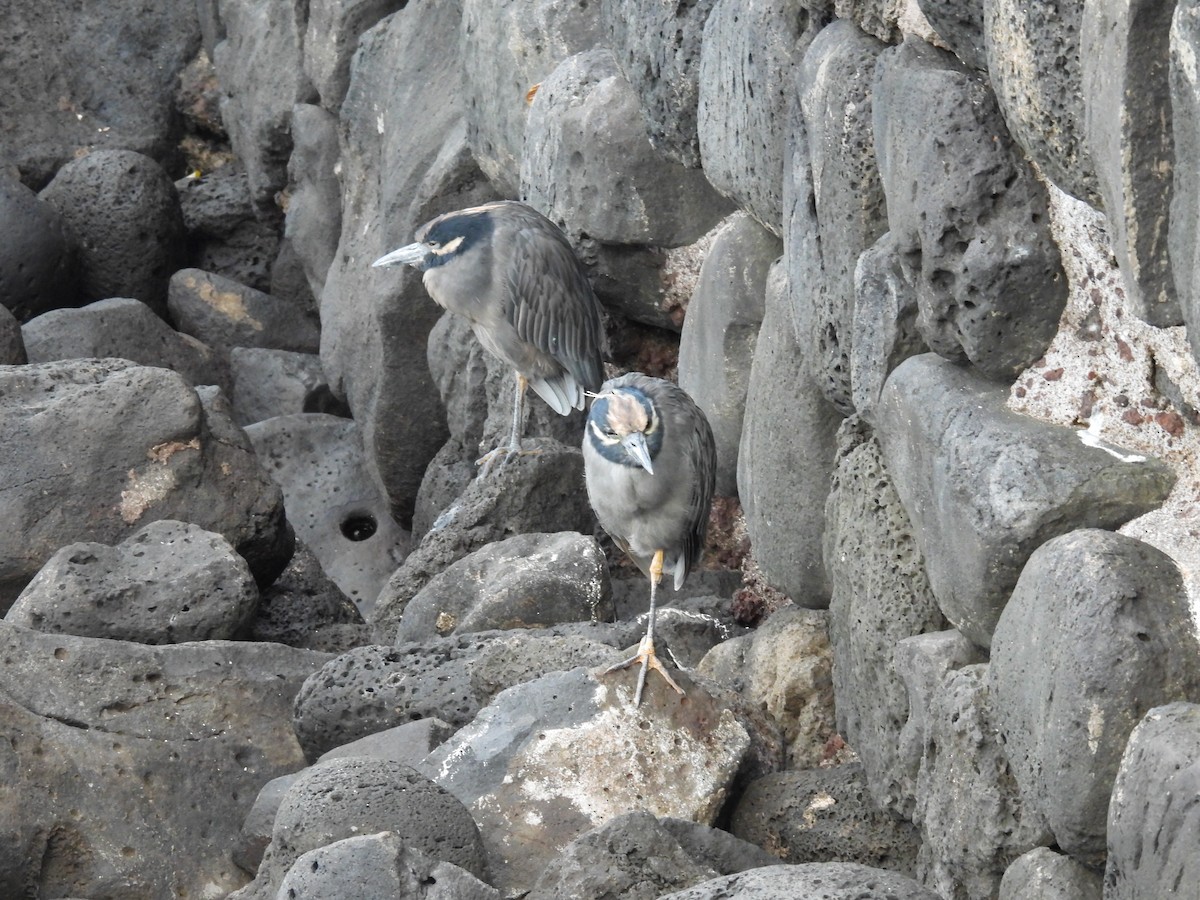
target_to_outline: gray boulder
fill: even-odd
[[[361,35],[381,20],[404,6],[407,0],[314,0],[307,5],[307,21],[303,23],[302,64],[304,73],[316,92],[321,106],[335,116],[343,101],[349,86],[351,61]]]
[[[746,898],[750,900],[788,900],[799,897],[809,900],[857,900],[865,896],[886,897],[890,900],[937,900],[938,895],[903,875],[854,863],[821,862],[795,865],[782,864],[758,868],[712,880],[693,887],[661,896],[658,900],[721,900],[728,897]]]
[[[313,553],[301,542],[297,542],[296,551],[287,566],[275,581],[262,591],[256,614],[250,626],[249,640],[267,641],[335,653],[345,652],[355,645],[369,643],[369,629],[355,605],[326,575]]]
[[[392,831],[383,831],[376,834],[351,836],[309,851],[299,856],[282,879],[276,896],[297,900],[324,900],[333,896],[343,900],[378,900],[385,897],[419,897],[425,900],[500,900],[500,893],[461,867],[440,860],[412,847],[406,838]]]
[[[995,708],[994,720],[1026,808],[1038,810],[1053,831],[1056,845],[1083,863],[1097,867],[1104,863],[1109,800],[1129,735],[1151,707],[1197,696],[1200,689],[1200,653],[1186,591],[1175,563],[1161,551],[1133,538],[1098,530],[1080,530],[1049,541],[1032,555],[995,630],[988,681]]]
[[[875,804],[871,799],[862,766],[858,762],[818,769],[797,770],[768,774],[749,783],[731,812],[730,830],[734,835],[766,849],[788,863],[852,862],[913,876],[920,839],[917,831],[909,822],[901,820]]]
[[[996,706],[987,687],[987,665],[967,665],[945,675],[928,705],[923,758],[918,781],[914,822],[921,830],[922,844],[918,859],[918,878],[941,897],[984,898],[995,897],[1004,872],[1017,857],[1037,846],[1049,844],[1051,837],[1037,811],[1024,806],[995,725]]]
[[[1108,852],[1104,880],[1104,896],[1110,900],[1131,900],[1138,897],[1185,895],[1200,882],[1200,861],[1194,851],[1200,834],[1194,811],[1194,799],[1200,791],[1200,705],[1178,702],[1151,709],[1132,732],[1118,770],[1108,814]]]
[[[228,370],[212,349],[198,339],[176,331],[142,301],[130,298],[112,298],[91,303],[81,308],[52,310],[26,322],[21,331],[29,363],[37,363],[68,359],[113,357],[127,359],[146,366],[166,368],[178,372],[194,385],[216,384],[228,392],[231,384]]]
[[[1200,358],[1200,293],[1200,259],[1198,253],[1200,234],[1200,174],[1184,162],[1200,155],[1200,86],[1194,78],[1192,62],[1200,51],[1200,3],[1195,0],[1181,0],[1175,5],[1170,38],[1170,61],[1169,82],[1175,159],[1181,162],[1172,169],[1169,229],[1169,253],[1181,314],[1191,338],[1189,345],[1194,358]]]
[[[785,145],[788,135],[787,109],[793,98],[793,73],[816,34],[829,19],[811,11],[812,3],[796,0],[717,0],[706,20],[700,52],[698,82],[697,131],[704,172],[718,191],[729,197],[777,236],[783,236]]]
[[[0,168],[15,163],[25,184],[37,189],[46,184],[60,167],[76,158],[81,149],[96,151],[123,148],[137,151],[164,163],[177,152],[179,122],[173,103],[179,75],[198,50],[201,34],[194,0],[171,0],[148,8],[139,2],[118,2],[88,9],[71,3],[53,3],[31,6],[12,4],[5,7],[5,33],[21,39],[12,41],[0,63],[0,82],[6,86],[5,128],[0,138]]]
[[[916,767],[899,738],[910,717],[910,695],[894,662],[898,642],[915,635],[940,630],[945,625],[927,578],[914,529],[884,465],[878,441],[853,417],[839,429],[837,459],[825,508],[824,559],[831,587],[830,638],[833,650],[833,682],[838,732],[859,752],[871,796],[879,806],[908,818],[912,817]]]
[[[396,643],[418,641],[430,636],[495,629],[543,627],[565,621],[610,621],[613,615],[605,556],[594,539],[574,532],[551,534],[522,534],[488,544],[458,561],[434,577],[407,605],[396,633]]]
[[[366,468],[358,424],[352,420],[316,412],[277,417],[248,426],[246,432],[266,473],[283,490],[288,516],[299,538],[313,553],[326,573],[369,621],[380,591],[406,555],[411,544],[409,535],[393,521],[387,501]]]
[[[295,540],[284,518],[282,494],[262,471],[246,436],[230,419],[227,403],[211,389],[195,390],[176,373],[119,360],[79,360],[0,369],[0,444],[8,464],[2,481],[3,519],[10,524],[0,545],[0,604],[5,610],[43,564],[62,546],[82,540],[114,544],[158,518],[182,520],[223,535],[246,560],[260,585],[269,584],[285,566]]]
[[[984,375],[1007,382],[1042,354],[1056,332],[1068,289],[1058,249],[1050,234],[1047,192],[1019,146],[1009,138],[1003,117],[986,85],[951,55],[914,38],[880,55],[873,90],[874,135],[880,174],[887,200],[888,220],[905,277],[916,289],[919,308],[918,327],[931,350],[952,360],[970,360]]]
[[[234,347],[228,355],[233,385],[231,395],[234,418],[243,427],[275,417],[303,413],[325,413],[348,417],[348,410],[331,392],[318,355],[284,350]]]
[[[679,383],[704,411],[713,430],[717,448],[716,494],[730,496],[737,494],[737,462],[754,348],[765,311],[766,282],[771,263],[781,255],[781,242],[745,214],[734,214],[716,229],[711,246],[701,268],[696,289],[689,303],[680,341],[678,373]]]
[[[1084,140],[1095,169],[1111,232],[1113,249],[1124,277],[1126,308],[1153,326],[1174,326],[1182,322],[1169,255],[1169,216],[1175,158],[1170,87],[1170,32],[1174,5],[1147,0],[1101,0],[1083,3],[1079,43]]]
[[[495,885],[508,894],[529,891],[552,859],[576,836],[633,809],[711,824],[751,743],[747,731],[725,704],[683,672],[672,673],[687,692],[686,701],[652,673],[640,708],[632,706],[634,676],[627,671],[597,678],[581,668],[547,676],[502,692],[465,728],[432,754],[421,767],[466,805],[479,824]]]
[[[855,267],[859,258],[887,228],[887,214],[872,132],[872,76],[876,59],[886,45],[862,33],[848,20],[839,20],[818,32],[790,80],[799,95],[790,112],[790,128],[783,182],[782,231],[787,254],[789,303],[808,371],[826,399],[846,415],[854,410],[851,358],[855,342],[856,300]],[[888,328],[888,319],[880,319],[878,327]]]
[[[1000,884],[997,900],[1102,900],[1102,878],[1098,873],[1067,856],[1040,846],[1021,856],[1007,868]]]
[[[1097,206],[1101,203],[1094,163],[1085,142],[1080,33],[1085,0],[984,0],[984,34],[988,76],[1009,129],[1017,142],[1053,183],[1068,193]]]
[[[0,650],[7,662],[0,674],[0,733],[4,733],[8,772],[0,808],[6,824],[0,846],[0,894],[7,896],[141,897],[199,896],[208,891],[230,892],[246,882],[231,858],[240,825],[261,785],[304,764],[291,725],[291,702],[302,680],[326,659],[326,655],[274,645],[225,642],[192,643],[160,647],[36,632],[0,622]]]
[[[987,69],[984,33],[984,2],[980,0],[963,4],[960,0],[916,0],[921,12],[940,38],[968,67],[983,72]]]
[[[168,175],[153,159],[129,150],[99,150],[63,166],[39,196],[56,209],[78,243],[81,274],[80,295],[85,302],[123,296],[141,300],[162,316],[166,313],[167,282],[183,260],[184,226],[177,193]]]
[[[315,105],[300,104],[294,108],[292,119],[293,150],[288,162],[289,201],[285,216],[284,234],[296,250],[313,296],[320,298],[327,274],[333,262],[341,230],[341,186],[337,175],[340,165],[340,153],[337,116]]]
[[[460,3],[411,3],[363,34],[351,71],[351,84],[341,110],[342,230],[338,248],[321,294],[321,358],[334,394],[346,400],[363,430],[364,448],[373,476],[385,491],[399,525],[409,527],[423,471],[447,438],[443,412],[425,358],[428,333],[441,314],[414,270],[372,269],[371,262],[387,251],[411,242],[416,227],[440,213],[495,199],[496,194],[473,161],[467,141],[464,98],[445,86],[462,84],[461,58],[446,48],[457,46],[462,10]]]
[[[230,896],[232,900],[273,900],[289,870],[301,855],[347,838],[390,830],[410,848],[463,868],[477,877],[485,877],[486,867],[479,833],[467,810],[453,796],[413,768],[390,760],[362,757],[332,759],[309,768],[287,788],[275,817],[271,840],[253,882]]]
[[[464,89],[468,128],[467,138],[479,167],[501,196],[517,198],[521,187],[521,170],[527,122],[531,107],[530,91],[537,90],[564,59],[603,44],[599,4],[581,0],[502,0],[463,0],[460,45],[462,67],[460,78]]]
[[[0,168],[0,303],[19,320],[24,321],[49,310],[77,304],[79,274],[78,251],[73,236],[68,233],[63,217],[53,205],[42,200],[11,173]],[[5,154],[0,147],[0,159]]]
[[[672,247],[690,244],[705,234],[729,211],[729,204],[714,191],[702,170],[687,167],[652,147],[634,89],[618,67],[612,52],[605,47],[583,52],[564,60],[543,82],[532,105],[525,130],[524,151],[521,158],[522,198],[556,222],[566,223],[568,233],[585,233],[599,241]]]
[[[59,550],[26,587],[5,616],[9,622],[41,631],[153,644],[240,638],[259,601],[258,591],[244,559],[221,536],[186,523],[162,520],[150,523],[114,547],[96,542],[73,543]]]
[[[23,365],[27,360],[22,338],[22,331],[20,323],[17,319],[7,308],[0,304],[0,365]]]
[[[1053,537],[1083,527],[1113,528],[1160,505],[1176,480],[1164,462],[1085,443],[1077,430],[1048,424],[1006,410],[1008,391],[930,353],[905,360],[888,378],[880,403],[876,434],[882,447],[885,464],[913,524],[931,586],[944,616],[973,641],[985,648],[1025,562],[1038,546]]]
[[[316,93],[302,68],[303,42],[307,21],[308,4],[295,4],[287,0],[217,0],[224,37],[213,49],[213,60],[222,90],[220,113],[234,151],[245,164],[251,196],[256,212],[264,218],[277,220],[281,214],[275,196],[287,184],[286,165],[292,149],[291,120],[294,104],[314,102]]]
[[[783,265],[777,261],[768,279],[766,310],[754,352],[738,457],[738,488],[756,560],[768,582],[802,606],[821,607],[828,605],[829,589],[821,554],[825,504],[834,457],[836,431],[841,418],[807,375],[786,302]]]

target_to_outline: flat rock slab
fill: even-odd
[[[912,879],[899,874],[858,864],[832,862],[769,866],[719,878],[684,890],[660,896],[659,900],[722,900],[733,896],[750,900],[860,900],[865,897],[893,900],[938,900],[938,895]]]
[[[154,644],[239,638],[258,605],[259,593],[246,563],[222,536],[186,523],[162,520],[149,524],[116,546],[93,542],[74,543],[59,550],[27,586],[4,617],[10,622],[42,631]]]
[[[912,522],[933,591],[946,618],[975,643],[987,648],[997,621],[1026,561],[1041,543],[1078,527],[1114,528],[1161,505],[1175,481],[1172,471],[1165,463],[1090,443],[1088,433],[1045,423],[1006,410],[1008,391],[930,353],[905,360],[888,378],[879,404],[877,432],[886,466]]]
[[[671,672],[688,694],[682,698],[652,672],[640,708],[631,706],[636,672],[627,670],[598,678],[583,668],[556,673],[503,692],[468,725],[427,759],[422,768],[467,805],[479,824],[488,853],[493,883],[506,892],[529,891],[550,860],[575,836],[633,809],[707,823],[714,821],[751,740],[735,716],[683,672]]]
[[[324,654],[267,644],[208,642],[158,647],[62,635],[46,635],[0,622],[0,655],[7,661],[0,671],[0,717],[6,785],[0,807],[6,825],[0,843],[0,896],[28,896],[32,888],[39,896],[194,896],[239,888],[247,878],[232,861],[239,827],[261,785],[304,764],[291,724],[291,703],[303,679],[329,657]]]

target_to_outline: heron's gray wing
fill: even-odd
[[[504,313],[521,338],[554,358],[588,391],[597,391],[603,379],[601,351],[604,340],[599,304],[583,271],[569,244],[559,235],[538,224],[519,228],[513,236],[510,262],[507,268],[508,300]]]
[[[682,389],[678,389],[682,403],[688,407],[690,414],[687,418],[689,426],[683,436],[685,453],[693,461],[691,489],[688,502],[688,529],[684,541],[684,552],[680,555],[687,562],[683,577],[698,562],[703,552],[715,483],[717,456],[715,441],[710,425],[703,413],[690,397]]]

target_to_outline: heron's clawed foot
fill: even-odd
[[[477,478],[486,478],[492,471],[501,469],[517,456],[533,456],[541,453],[541,449],[524,449],[519,444],[496,447],[475,461],[480,468]]]
[[[682,696],[685,692],[668,673],[656,654],[653,639],[647,635],[642,641],[636,654],[628,659],[613,665],[600,674],[607,675],[628,668],[636,663],[640,663],[640,668],[634,702],[634,706],[639,706],[643,693],[648,671],[652,669],[656,670],[677,693]]]

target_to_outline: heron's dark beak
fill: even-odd
[[[372,263],[372,267],[389,267],[403,265],[409,265],[419,269],[423,268],[423,263],[429,252],[429,247],[423,243],[417,242],[397,249],[381,257]]]
[[[621,439],[621,444],[629,455],[649,473],[653,475],[653,466],[643,432],[632,432]]]

